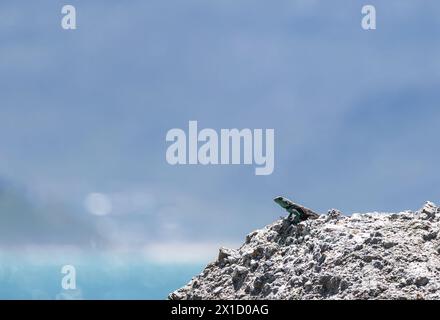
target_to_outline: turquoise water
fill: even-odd
[[[195,275],[202,271],[204,264],[190,264],[156,263],[139,258],[106,254],[97,256],[82,256],[68,259],[49,255],[40,256],[36,254],[31,256],[25,255],[7,254],[1,253],[0,258],[0,299],[165,299],[170,292],[184,285]],[[61,282],[65,275],[61,273],[62,266],[66,264],[74,265],[76,272],[76,290],[63,290]]]

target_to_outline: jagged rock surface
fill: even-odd
[[[209,264],[201,274],[195,277],[184,287],[170,294],[168,299],[367,299],[440,299],[440,208],[428,201],[421,210],[415,212],[354,214],[350,216],[345,216],[333,209],[316,220],[309,220],[293,225],[284,218],[248,235],[244,244],[238,249],[221,248],[217,260]]]

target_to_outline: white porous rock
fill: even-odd
[[[307,220],[295,225],[285,219],[280,219],[260,230],[254,231],[247,236],[244,244],[238,249],[221,248],[217,260],[209,264],[201,274],[193,278],[186,286],[171,293],[168,298],[174,300],[199,299],[440,299],[440,209],[433,202],[427,202],[423,208],[415,212],[354,214],[348,217],[333,208],[329,214],[315,220]]]

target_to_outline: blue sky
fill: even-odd
[[[269,5],[266,1],[78,1],[70,0],[69,4],[76,5],[78,30],[64,31],[60,26],[62,2],[1,1],[0,9],[0,214],[2,247],[74,245],[83,248],[143,248],[153,259],[163,260],[177,252],[180,260],[206,261],[218,244],[239,244],[247,233],[271,222],[283,214],[271,199],[280,194],[322,212],[334,207],[348,214],[354,212],[417,209],[427,200],[437,201],[440,177],[436,169],[439,157],[438,121],[440,114],[437,104],[440,69],[439,54],[440,4],[435,1],[367,1],[377,8],[377,31],[365,31],[360,28],[362,1],[278,1]],[[275,172],[269,176],[256,176],[250,166],[169,166],[165,160],[166,132],[172,128],[187,128],[189,120],[197,120],[200,128],[275,128]],[[92,192],[106,193],[113,200],[114,210],[105,217],[91,216],[84,207],[84,199]]]

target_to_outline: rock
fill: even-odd
[[[382,242],[382,239],[377,237],[374,237],[366,239],[364,243],[367,244],[372,244],[370,245],[379,244]]]
[[[439,209],[433,202],[427,201],[421,210],[420,211],[422,220],[423,219],[431,219],[435,217],[436,213],[440,212],[439,211]]]
[[[313,286],[313,283],[311,281],[307,281],[304,285],[304,290],[307,292],[311,290],[312,290]]]
[[[248,268],[241,266],[236,266],[234,269],[233,274],[241,276],[242,275],[247,273],[248,272]]]
[[[428,284],[429,280],[426,276],[418,276],[415,280],[415,284],[418,286],[424,286]]]
[[[246,236],[246,244],[250,243],[250,242],[254,236],[259,232],[255,231],[251,233]]]
[[[422,235],[423,240],[426,241],[430,241],[437,238],[438,232],[439,231],[432,231],[427,233],[426,233]]]
[[[422,213],[435,214],[438,210],[438,208],[433,202],[427,201],[421,211]]]
[[[256,278],[253,283],[253,287],[257,290],[260,290],[263,286],[265,283],[265,278],[264,276],[260,276]]]
[[[395,246],[396,244],[397,246],[397,242],[393,241],[387,241],[383,243],[383,247],[386,249],[389,249]]]
[[[383,265],[381,261],[379,260],[374,260],[376,261],[372,261],[374,262],[372,263],[374,267],[378,269],[382,269],[383,267]]]
[[[223,247],[222,246],[219,250],[218,259],[216,260],[220,263],[223,263],[233,261],[237,260],[234,258],[238,258],[238,254],[236,250]]]
[[[340,211],[336,209],[331,209],[328,211],[327,218],[326,220],[328,221],[333,219],[337,219],[341,217],[342,215],[341,211]]]
[[[202,273],[195,277],[184,287],[171,293],[168,298],[173,300],[192,299],[398,299],[440,299],[440,241],[438,235],[440,229],[439,208],[429,201],[420,211],[412,212],[355,214],[351,216],[343,216],[332,208],[326,216],[292,225],[282,218],[260,230],[253,231],[247,236],[244,244],[238,249],[220,248],[217,260],[209,264]]]
[[[224,288],[220,287],[218,287],[213,290],[213,294],[215,295],[219,294],[222,290]]]
[[[168,297],[169,300],[182,300],[184,296],[184,294],[182,293],[177,292],[179,291],[175,291],[171,293],[170,293]]]
[[[328,275],[324,275],[319,278],[319,283],[321,286],[321,294],[324,296],[335,295],[339,290],[339,286],[341,282],[341,278],[339,276]]]

